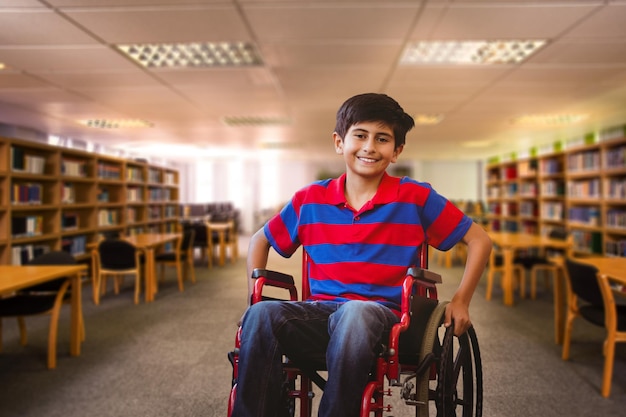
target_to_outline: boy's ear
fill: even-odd
[[[394,150],[394,154],[391,160],[392,164],[393,163],[397,162],[397,160],[402,151],[403,151],[404,145],[401,145],[395,148],[397,149]]]
[[[333,132],[333,140],[335,148],[336,153],[340,155],[344,154],[343,153],[343,139],[337,132]]]

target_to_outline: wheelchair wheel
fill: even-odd
[[[454,416],[471,417],[482,417],[483,388],[482,381],[482,365],[475,331],[473,327],[459,337],[454,337],[452,327],[439,329],[433,348],[436,358],[436,379],[430,384],[434,385],[429,391],[429,398],[434,400],[437,417],[450,417]]]

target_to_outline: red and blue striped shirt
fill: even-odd
[[[264,232],[272,247],[282,256],[290,257],[301,244],[310,256],[309,277],[312,300],[375,300],[398,311],[401,298],[401,287],[408,267],[418,265],[419,247],[424,242],[440,250],[448,250],[461,240],[471,225],[473,221],[449,201],[434,191],[430,185],[407,177],[399,178],[384,174],[376,195],[358,211],[349,206],[344,195],[345,174],[338,178],[318,181],[296,192],[289,203],[264,226]]]

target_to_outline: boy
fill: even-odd
[[[311,300],[301,302],[264,301],[251,306],[243,316],[236,399],[231,417],[258,416],[277,416],[282,387],[281,359],[283,354],[293,360],[306,359],[326,360],[328,379],[319,407],[320,417],[351,417],[359,415],[361,397],[382,336],[398,321],[401,287],[408,266],[417,264],[418,248],[424,242],[445,251],[461,241],[468,245],[467,261],[462,280],[445,313],[445,326],[455,320],[455,334],[461,335],[470,325],[469,304],[491,251],[491,241],[482,229],[429,186],[411,179],[388,176],[386,170],[390,163],[395,163],[404,146],[406,133],[414,126],[414,121],[395,100],[383,94],[368,93],[351,97],[338,110],[333,140],[336,152],[345,160],[346,172],[338,178],[315,182],[297,192],[286,206],[252,237],[247,260],[248,277],[257,268],[266,268],[270,246],[283,256],[290,257],[301,244],[311,257],[310,275]]]

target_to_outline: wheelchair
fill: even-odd
[[[442,282],[441,276],[428,270],[428,247],[424,244],[420,249],[420,267],[409,267],[403,284],[400,322],[392,327],[388,339],[384,340],[362,396],[360,417],[367,417],[372,414],[377,417],[388,416],[404,403],[410,407],[415,407],[415,417],[425,417],[432,415],[439,417],[482,417],[483,391],[481,357],[475,330],[471,327],[459,337],[453,335],[453,325],[447,328],[443,326],[445,305],[449,302],[438,302],[436,285]],[[285,379],[284,388],[284,412],[280,417],[293,417],[298,410],[300,417],[311,417],[314,397],[313,383],[323,392],[325,381],[321,374],[326,369],[320,364],[295,364],[286,357],[283,366]],[[293,277],[276,271],[256,269],[253,273],[254,284],[252,303],[275,298],[263,295],[263,288],[268,287],[278,288],[289,292],[289,300],[298,300],[298,293]],[[228,406],[228,416],[230,417],[236,394],[239,349],[241,327],[235,336],[235,349],[227,354],[233,368],[232,386]],[[303,259],[301,292],[304,300],[309,294],[307,274],[308,256],[304,251]],[[393,395],[400,396],[391,404]]]

